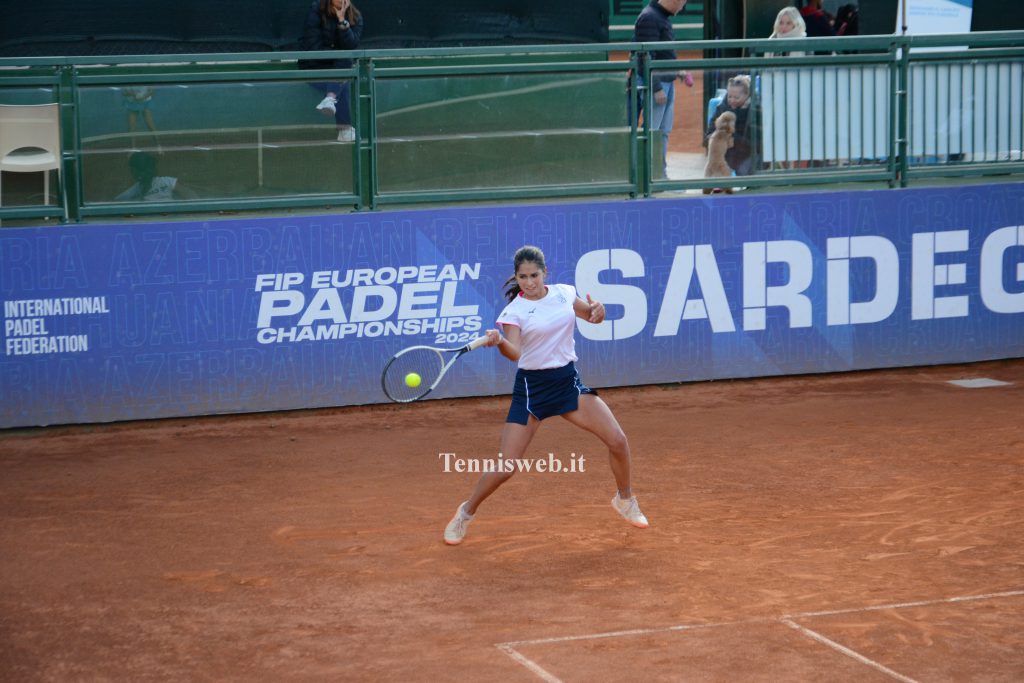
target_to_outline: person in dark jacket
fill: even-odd
[[[361,12],[348,0],[314,0],[306,19],[300,45],[303,50],[311,51],[332,50],[353,50],[358,48],[363,30],[363,18]],[[355,132],[351,124],[350,95],[350,83],[319,82],[309,84],[325,95],[316,109],[325,115],[334,116],[338,132],[338,142],[355,141]],[[300,69],[349,68],[353,65],[351,59],[317,59],[313,60],[300,60],[298,65]]]
[[[753,123],[751,118],[750,103],[751,86],[749,75],[738,75],[729,79],[727,87],[727,95],[718,106],[710,119],[711,122],[705,136],[705,147],[709,138],[715,131],[715,122],[722,113],[731,112],[736,116],[735,129],[733,136],[733,146],[726,151],[725,157],[728,164],[735,172],[737,176],[751,175],[753,149],[751,140]]]
[[[685,72],[663,73],[652,75],[653,109],[648,118],[650,130],[661,132],[662,142],[662,161],[663,167],[667,165],[667,154],[669,135],[673,127],[674,83],[677,77],[682,78],[687,85],[693,87],[693,77]],[[650,4],[643,9],[636,20],[632,41],[638,43],[671,42],[675,40],[672,24],[672,17],[679,13],[686,5],[686,0],[651,0]],[[655,50],[650,53],[653,60],[673,60],[677,58],[675,51],[671,49]],[[635,111],[640,112],[642,108],[642,101],[636,105]]]
[[[845,4],[838,8],[834,22],[834,29],[837,36],[852,36],[859,35],[859,13],[857,4]]]
[[[806,0],[805,6],[799,11],[805,22],[807,37],[834,37],[836,34],[830,17],[822,8],[822,0]]]

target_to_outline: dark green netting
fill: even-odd
[[[50,0],[43,2],[0,0],[0,56],[155,54],[229,52],[296,49],[310,0],[182,0],[164,5],[136,0]],[[565,3],[548,0],[447,0],[438,4],[405,0],[363,0],[356,4],[366,16],[363,49],[469,45],[604,42],[608,38],[608,0],[574,0]]]

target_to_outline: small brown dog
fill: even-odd
[[[732,171],[725,159],[726,151],[734,145],[733,135],[735,131],[736,115],[728,111],[721,114],[715,121],[715,131],[708,140],[707,160],[704,174],[704,178],[725,177],[731,176]],[[703,188],[703,194],[712,194],[712,188]],[[725,188],[724,193],[732,194],[732,188]]]

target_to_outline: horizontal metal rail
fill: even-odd
[[[186,213],[275,209],[318,207],[329,207],[343,205],[356,205],[360,198],[354,194],[299,196],[284,198],[236,199],[227,202],[218,200],[183,200],[156,202],[88,204],[81,208],[82,216],[141,215],[149,215],[171,213]]]
[[[375,74],[380,77],[462,76],[471,75],[485,76],[492,75],[534,73],[594,73],[624,71],[629,68],[629,63],[624,61],[607,61],[603,62],[530,63],[520,63],[488,65],[437,66],[417,67],[378,67]]]
[[[330,79],[346,79],[355,77],[357,73],[355,69],[331,69],[333,70],[299,71],[294,70],[282,71],[220,72],[170,73],[142,74],[80,74],[77,80],[80,85],[115,85],[144,83],[149,84],[179,84],[217,82],[241,82],[287,80],[306,81]]]
[[[575,185],[499,188],[434,191],[382,192],[376,197],[379,204],[392,204],[429,203],[484,200],[495,199],[542,198],[556,197],[569,195],[576,196],[587,196],[625,194],[634,189],[630,183],[592,183]]]
[[[504,57],[521,54],[547,55],[568,54],[606,54],[610,52],[647,52],[667,49],[692,51],[747,50],[764,52],[799,49],[806,51],[837,51],[887,49],[891,45],[903,48],[954,46],[983,47],[999,45],[1012,46],[1021,44],[1023,31],[1000,31],[934,35],[911,35],[851,36],[820,38],[803,38],[798,40],[741,39],[703,41],[678,41],[671,43],[643,43],[621,42],[617,43],[454,47],[336,51],[297,51],[164,55],[70,56],[0,58],[0,68],[35,66],[79,66],[124,64],[184,64],[275,61],[288,62],[303,59],[419,59],[441,57]]]

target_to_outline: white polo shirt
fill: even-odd
[[[506,306],[497,319],[499,326],[514,325],[521,329],[521,353],[518,363],[520,369],[531,370],[557,368],[577,360],[574,337],[576,318],[573,306],[577,296],[575,286],[563,284],[547,285],[547,296],[535,301],[527,299],[520,294]]]

